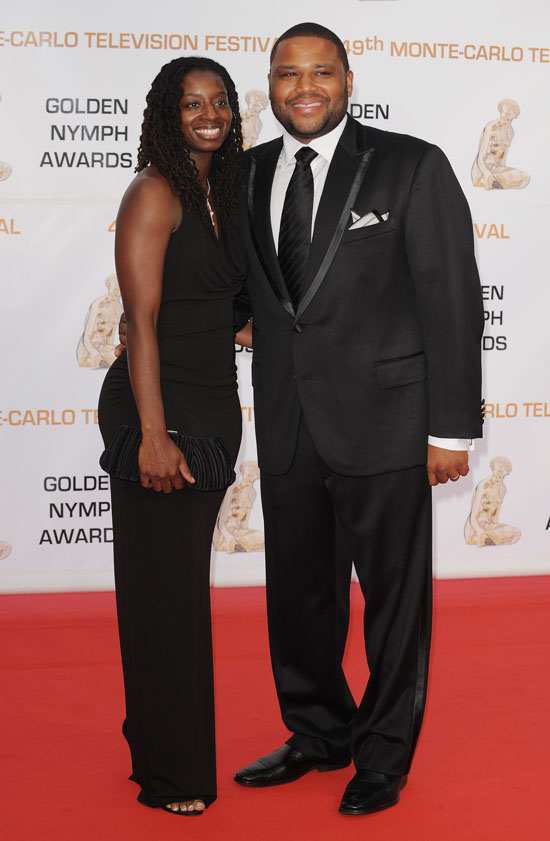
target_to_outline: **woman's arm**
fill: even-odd
[[[115,254],[116,267],[127,321],[127,349],[130,378],[141,422],[142,442],[139,453],[141,484],[145,487],[168,493],[174,488],[183,488],[183,480],[194,482],[182,454],[167,434],[160,384],[160,368],[156,328],[161,299],[164,258],[171,233],[176,229],[181,219],[181,207],[164,178],[152,168],[138,174],[123,197],[116,223]]]

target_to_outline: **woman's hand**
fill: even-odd
[[[170,493],[174,489],[179,489],[183,488],[185,481],[191,484],[195,482],[183,455],[176,445],[167,434],[160,436],[149,436],[144,433],[139,452],[138,459],[141,481],[141,485],[145,488],[152,488],[158,492]]]
[[[247,348],[252,348],[252,323],[248,322],[235,336],[234,340],[236,345],[237,344]],[[121,339],[122,342],[122,336]]]

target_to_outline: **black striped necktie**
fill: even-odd
[[[278,257],[281,270],[290,296],[296,307],[304,291],[302,285],[304,280],[311,242],[311,232],[314,189],[313,179],[310,163],[318,154],[312,149],[305,146],[295,153],[296,164],[286,192],[281,219],[278,246]]]

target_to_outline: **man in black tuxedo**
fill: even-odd
[[[484,318],[468,206],[447,159],[438,148],[416,138],[366,128],[345,114],[353,80],[342,42],[326,28],[308,23],[291,28],[278,39],[271,56],[270,95],[273,112],[285,130],[283,137],[248,151],[248,209],[242,228],[251,261],[248,292],[253,321],[253,373],[257,439],[265,523],[268,615],[273,669],[283,720],[293,734],[284,746],[238,772],[235,781],[252,787],[291,782],[312,769],[324,771],[355,763],[357,773],[344,792],[340,812],[361,815],[395,805],[406,780],[420,729],[425,702],[431,619],[431,486],[467,475],[469,439],[480,436],[480,342]],[[371,676],[357,708],[342,670],[351,561],[355,566],[365,599],[365,643]]]

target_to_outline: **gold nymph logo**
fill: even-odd
[[[261,531],[249,528],[249,518],[257,495],[253,485],[260,475],[258,464],[254,459],[242,462],[240,466],[241,479],[232,486],[227,492],[220,511],[216,525],[213,538],[214,548],[218,551],[224,551],[228,553],[243,552],[264,551],[264,535]]]
[[[515,543],[521,538],[521,532],[519,528],[500,522],[500,515],[501,509],[507,489],[504,483],[504,478],[512,472],[512,465],[509,459],[503,456],[497,456],[491,460],[490,465],[492,475],[480,481],[476,486],[472,500],[471,509],[464,528],[464,535],[467,544],[481,547],[507,545]]]
[[[255,145],[262,129],[262,124],[259,114],[268,106],[268,98],[266,93],[261,90],[254,89],[249,91],[245,94],[245,98],[248,108],[241,113],[243,144],[243,150],[247,150]]]
[[[77,358],[79,366],[90,368],[94,370],[109,368],[115,359],[114,350],[116,345],[117,329],[122,311],[121,294],[116,275],[112,274],[108,276],[105,282],[107,293],[99,297],[92,302],[85,317],[84,329],[77,348]]]
[[[487,190],[506,189],[520,189],[529,185],[530,177],[527,173],[508,165],[507,160],[508,152],[514,136],[514,131],[511,124],[513,119],[519,116],[520,110],[518,103],[514,100],[504,99],[497,104],[500,116],[487,123],[483,130],[479,144],[478,152],[473,164],[471,174],[473,185]]]

